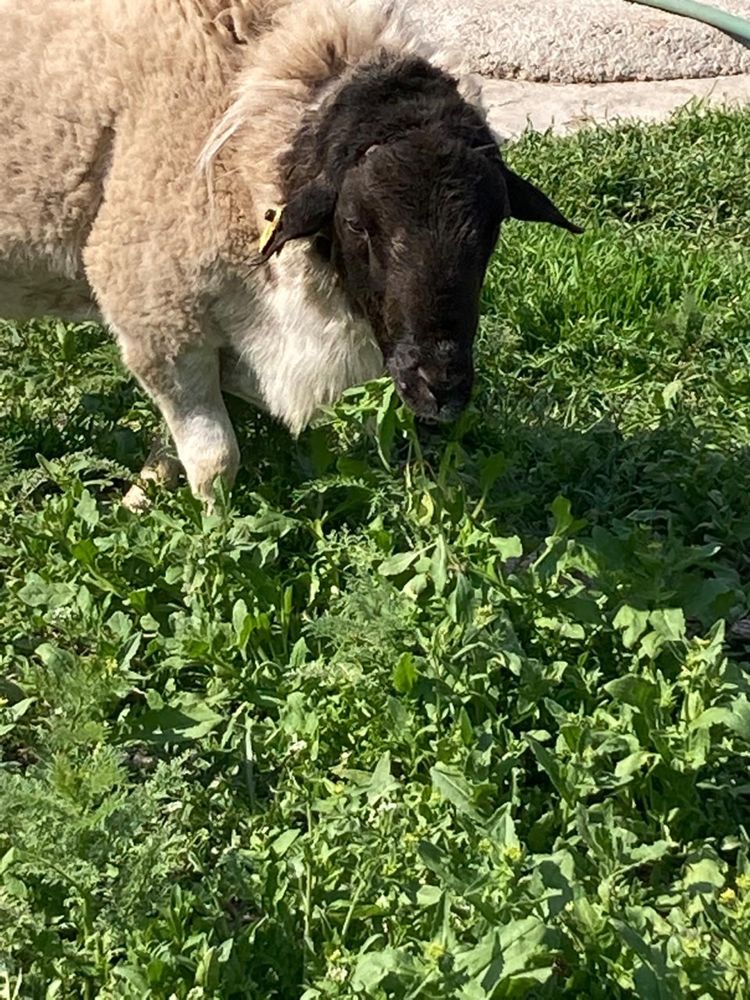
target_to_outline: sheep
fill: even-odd
[[[48,313],[70,320],[96,318],[114,332],[124,362],[161,411],[194,495],[210,501],[217,476],[232,484],[241,456],[222,393],[240,395],[281,420],[294,436],[347,388],[388,372],[405,402],[424,420],[451,419],[466,406],[473,383],[472,353],[481,284],[503,220],[511,216],[577,230],[538,189],[506,168],[483,111],[477,84],[426,43],[396,5],[353,0],[82,0],[0,0],[0,316],[15,320]]]

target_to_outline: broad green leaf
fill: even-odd
[[[672,407],[675,401],[683,389],[683,384],[681,380],[676,379],[666,384],[662,391],[662,398],[664,406],[668,409]]]
[[[627,675],[605,684],[604,688],[615,700],[643,710],[649,707],[656,706],[659,700],[659,690],[657,685],[643,677],[632,675]]]
[[[664,958],[659,949],[652,947],[635,928],[620,920],[613,921],[623,942],[637,957],[634,977],[638,996],[643,1000],[683,1000],[679,993],[673,987],[674,979],[669,975]]]
[[[651,625],[658,634],[669,641],[679,641],[685,639],[685,618],[682,609],[678,608],[662,609],[652,612],[649,617]]]
[[[566,802],[572,805],[573,797],[569,784],[564,774],[562,763],[548,750],[535,740],[527,736],[526,740],[540,766],[547,774],[553,785]]]
[[[389,751],[385,751],[379,760],[373,773],[368,785],[367,793],[368,803],[373,804],[390,792],[398,788],[398,782],[392,777],[391,768],[391,756]]]
[[[661,859],[667,855],[673,849],[674,845],[664,840],[658,840],[653,843],[634,848],[631,853],[631,860],[639,864],[650,863]]]
[[[382,399],[376,413],[376,430],[378,453],[385,468],[390,470],[390,457],[397,426],[395,385],[390,383],[385,386]]]
[[[620,779],[628,779],[639,772],[653,759],[653,755],[644,751],[637,751],[620,760],[615,767],[615,776]]]
[[[438,763],[431,768],[431,776],[433,787],[443,798],[450,802],[461,812],[477,820],[481,819],[480,815],[473,804],[471,787],[459,769],[447,764]]]
[[[493,537],[491,541],[493,547],[498,553],[500,557],[504,562],[508,560],[521,558],[523,555],[523,546],[521,540],[518,536],[510,536],[508,537]]]
[[[450,867],[450,860],[447,854],[437,845],[429,841],[421,840],[418,846],[418,852],[422,861],[426,867],[439,877],[444,884],[452,887],[455,883]]]
[[[266,510],[258,514],[245,518],[241,524],[252,533],[274,539],[278,539],[288,534],[299,526],[298,521],[278,511]]]
[[[418,573],[411,577],[402,589],[402,593],[415,602],[419,597],[427,588],[429,584],[429,579],[426,573]]]
[[[538,628],[553,632],[563,638],[568,638],[576,640],[581,640],[585,639],[586,633],[584,628],[580,625],[561,618],[554,617],[540,616],[535,620],[535,624]]]
[[[274,839],[270,845],[270,851],[278,858],[282,858],[299,838],[302,831],[298,829],[289,829]]]
[[[36,654],[47,668],[54,670],[68,671],[73,669],[75,662],[75,658],[70,652],[50,643],[43,643],[36,648]]]
[[[417,893],[417,902],[419,906],[427,908],[437,905],[442,901],[444,894],[444,890],[438,886],[428,885],[422,885]]]
[[[475,978],[480,976],[493,962],[499,956],[500,950],[497,931],[493,930],[484,935],[474,947],[460,952],[456,958],[456,968],[470,977]],[[484,990],[485,995],[492,992]]]
[[[153,615],[146,615],[142,615],[138,620],[139,627],[142,628],[144,632],[159,632],[159,624]]]
[[[241,638],[246,620],[248,616],[248,610],[247,605],[244,599],[240,599],[233,605],[232,620],[233,625],[238,641]]]
[[[692,728],[699,729],[705,729],[715,725],[724,725],[735,733],[746,742],[750,743],[750,703],[744,695],[734,701],[730,707],[713,707],[706,710],[692,722]]]
[[[432,579],[436,594],[440,595],[444,592],[448,579],[448,552],[444,538],[441,535],[438,539],[431,561],[430,574]]]
[[[28,711],[33,706],[37,700],[35,697],[30,697],[17,702],[10,706],[9,706],[8,710],[14,722],[18,722]]]
[[[661,974],[646,964],[640,964],[635,970],[633,977],[637,995],[640,1000],[684,1000],[684,996],[678,984],[673,985],[663,977],[663,973]]]
[[[571,511],[571,504],[569,500],[562,496],[558,496],[553,502],[550,507],[555,523],[555,534],[563,534],[573,524],[574,520]]]
[[[632,649],[648,626],[649,620],[649,613],[624,605],[618,611],[614,619],[613,625],[623,632],[623,643],[626,649]]]
[[[511,803],[507,803],[500,807],[500,808],[492,819],[489,834],[495,841],[507,848],[518,848],[520,844],[513,815],[513,807]]]
[[[558,496],[550,506],[554,519],[554,536],[560,537],[575,533],[585,526],[587,522],[583,519],[575,519],[573,515],[570,501],[566,498],[562,496]]]
[[[0,876],[4,875],[11,867],[17,858],[17,849],[11,846],[0,859]]]
[[[721,888],[725,883],[724,866],[715,858],[705,857],[688,862],[685,866],[683,878],[684,887],[694,893],[712,893]]]
[[[508,461],[506,456],[501,453],[496,453],[485,458],[481,463],[480,470],[480,489],[483,495],[487,495],[497,481],[504,473],[508,466]]]
[[[467,747],[471,746],[474,742],[474,730],[470,719],[465,707],[462,706],[459,713],[458,722],[459,730],[463,744]]]
[[[78,503],[75,509],[76,515],[90,527],[93,528],[99,524],[100,516],[96,502],[94,498],[88,490],[84,490]]]
[[[404,958],[394,948],[388,948],[381,951],[365,953],[358,960],[353,973],[351,983],[353,989],[370,993],[377,988],[382,981],[389,973],[394,972],[404,965]]]
[[[452,621],[462,624],[468,623],[471,619],[473,600],[473,590],[469,581],[464,573],[459,572],[456,577],[456,584],[447,601],[447,610]]]
[[[190,698],[173,706],[168,705],[147,711],[133,720],[127,728],[127,739],[134,742],[139,741],[160,743],[187,742],[198,740],[210,734],[222,724],[224,717],[199,700]]]
[[[549,930],[539,918],[532,916],[503,923],[499,930],[498,938],[503,960],[502,979],[508,978],[529,970],[537,964],[540,949],[544,946]],[[545,964],[551,967],[555,957],[547,951]]]
[[[18,592],[19,598],[30,607],[45,608],[52,610],[68,606],[74,601],[77,593],[73,586],[65,583],[52,584],[47,582],[38,573],[32,572],[27,575],[25,584]]]
[[[414,551],[394,555],[383,561],[378,568],[381,575],[388,577],[400,575],[405,572],[411,567],[418,557],[419,553]]]
[[[402,654],[394,670],[393,677],[393,683],[395,690],[402,694],[408,694],[412,689],[416,681],[418,674],[413,655],[407,652]]]
[[[301,637],[295,644],[290,654],[289,665],[292,667],[300,667],[304,665],[307,660],[309,654],[309,650],[305,638]]]
[[[494,996],[497,989],[501,984],[507,989],[515,979],[528,977],[530,983],[544,983],[552,973],[555,956],[552,950],[546,943],[549,932],[543,922],[534,916],[522,919],[504,921],[497,929],[484,936],[477,946],[458,955],[456,959],[456,967],[477,982],[483,990],[486,997]]]

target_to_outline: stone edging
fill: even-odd
[[[653,83],[640,81],[597,84],[556,84],[511,80],[483,79],[483,98],[491,125],[499,136],[508,139],[517,137],[528,129],[563,134],[578,130],[588,124],[633,120],[644,122],[660,121],[669,117],[674,111],[696,99],[712,104],[734,106],[750,103],[750,74],[706,79],[684,79]]]

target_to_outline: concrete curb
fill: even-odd
[[[525,131],[552,131],[558,135],[574,132],[587,125],[630,120],[641,122],[653,122],[667,120],[675,111],[694,100],[700,100],[712,105],[739,106],[750,103],[750,74],[705,79],[684,79],[654,83],[641,81],[595,84],[587,83],[557,84],[510,80],[483,79],[483,99],[491,126],[503,139],[516,138]]]

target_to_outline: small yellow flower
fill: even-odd
[[[439,942],[434,941],[427,943],[424,947],[424,956],[429,961],[437,962],[445,953],[445,947]]]
[[[723,890],[719,896],[719,901],[725,905],[731,905],[735,903],[737,898],[735,893],[733,889],[729,888]]]
[[[509,862],[514,863],[520,861],[523,855],[521,848],[517,845],[509,845],[504,850],[505,857]]]
[[[743,874],[736,877],[736,884],[738,889],[743,893],[750,890],[750,875]]]
[[[474,613],[474,622],[476,626],[481,628],[487,625],[493,621],[495,617],[494,609],[488,605],[484,605],[477,608]]]
[[[695,938],[687,938],[683,940],[683,948],[686,953],[691,956],[697,955],[700,950],[700,942]]]

